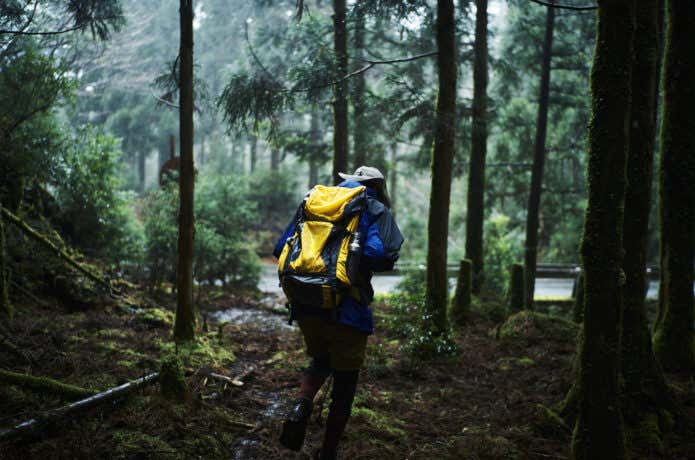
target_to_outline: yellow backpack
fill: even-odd
[[[355,188],[333,187],[318,185],[311,190],[308,196],[300,206],[299,217],[293,234],[286,242],[281,252],[278,263],[278,273],[281,285],[291,305],[298,306],[321,307],[325,309],[335,309],[346,294],[359,299],[358,280],[358,268],[362,240],[366,235],[361,236],[357,231],[361,214],[367,207],[366,188],[362,186]]]

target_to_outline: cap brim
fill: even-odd
[[[362,176],[352,175],[340,172],[338,174],[342,179],[346,180],[350,180],[359,182],[371,179],[371,178],[366,176]]]

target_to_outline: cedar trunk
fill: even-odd
[[[692,113],[695,102],[695,42],[692,37],[692,26],[695,21],[695,3],[690,1],[672,0],[666,2],[666,38],[663,77],[663,103],[660,145],[661,149],[660,168],[660,251],[661,279],[659,319],[654,333],[654,353],[667,371],[692,373],[695,366],[693,275],[693,261],[695,257],[695,171],[695,118]]]
[[[545,35],[543,44],[540,88],[533,161],[531,183],[527,211],[524,269],[524,307],[529,310],[533,309],[533,303],[535,287],[539,218],[539,214],[543,175],[546,152],[546,142],[551,68],[555,15],[554,7],[548,7],[546,15]]]
[[[433,329],[436,333],[443,334],[447,328],[447,320],[446,315],[448,294],[447,270],[446,272],[449,209],[453,160],[455,148],[456,83],[457,71],[455,37],[454,5],[452,0],[437,0],[436,38],[438,53],[437,59],[438,69],[438,94],[436,106],[435,133],[432,160],[432,177],[428,224],[427,281],[426,289],[428,312],[431,317]]]
[[[320,122],[320,117],[317,107],[312,107],[310,123],[310,135],[312,146],[308,162],[309,164],[309,177],[308,190],[318,184],[318,161],[316,157],[319,151],[319,145],[321,141]]]
[[[334,48],[337,61],[336,69],[341,81],[334,85],[334,98],[333,102],[334,112],[334,140],[333,178],[336,185],[342,181],[338,173],[347,171],[348,157],[348,116],[347,83],[342,77],[347,75],[348,68],[346,14],[346,0],[333,0]]]
[[[641,96],[633,97],[631,105],[629,150],[627,164],[627,180],[623,234],[625,284],[621,368],[625,385],[624,393],[626,402],[623,406],[626,421],[631,425],[638,426],[648,412],[655,413],[659,408],[654,405],[668,396],[663,375],[653,355],[645,302],[648,281],[646,275],[646,258],[650,208],[656,121],[659,44],[659,0],[643,0],[636,3],[635,53],[632,68],[632,94]]]
[[[596,46],[591,74],[592,116],[588,134],[589,149],[588,164],[588,202],[581,245],[581,253],[585,279],[585,299],[584,326],[579,348],[578,383],[575,388],[578,400],[578,415],[572,441],[572,457],[581,460],[610,459],[619,460],[625,458],[625,443],[622,417],[619,401],[619,373],[620,343],[623,295],[623,210],[626,180],[626,160],[629,141],[629,123],[631,91],[631,73],[634,24],[634,0],[599,0]]]
[[[476,0],[476,19],[473,76],[474,81],[472,115],[472,133],[471,156],[469,167],[467,199],[467,212],[465,254],[472,263],[472,289],[474,294],[479,294],[484,280],[483,231],[484,211],[485,170],[487,146],[487,95],[488,73],[488,43],[487,39],[488,27],[487,8],[488,0]]]
[[[367,124],[365,100],[366,82],[365,73],[361,73],[355,77],[352,96],[354,124],[353,131],[353,162],[355,169],[368,163],[369,159],[368,152],[368,136],[369,128]],[[362,65],[362,60],[364,53],[365,15],[361,8],[356,11],[354,38],[355,55],[357,56],[357,61],[355,65]]]
[[[177,341],[186,341],[194,338],[195,319],[193,309],[193,279],[192,266],[194,242],[194,190],[193,129],[193,0],[180,0],[180,22],[181,32],[180,55],[180,80],[179,84],[180,96],[179,122],[180,136],[180,175],[179,182],[180,202],[177,279],[177,305],[174,329],[174,336]]]
[[[5,243],[5,237],[3,219],[0,214],[0,315],[10,319],[13,315],[13,309],[9,300],[8,275],[6,260]]]

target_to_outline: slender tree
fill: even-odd
[[[194,339],[195,318],[193,310],[193,297],[192,293],[193,277],[192,267],[194,244],[194,176],[193,143],[194,138],[193,123],[193,0],[180,0],[180,26],[181,32],[179,82],[179,89],[180,169],[179,188],[180,200],[177,278],[177,305],[174,329],[174,336],[177,341],[184,341]]]
[[[434,142],[431,166],[432,170],[431,189],[428,226],[427,283],[426,290],[428,307],[434,329],[437,333],[445,333],[447,326],[446,314],[448,295],[448,283],[446,271],[449,209],[453,160],[455,148],[456,85],[457,73],[454,8],[452,0],[437,0],[436,32],[438,75],[438,94],[436,106]]]
[[[543,45],[539,97],[531,183],[527,211],[525,248],[524,271],[524,305],[526,309],[532,309],[534,296],[536,271],[540,200],[546,151],[547,121],[548,115],[552,52],[555,18],[555,8],[548,6],[546,14],[545,34]]]
[[[253,131],[250,135],[250,171],[251,173],[255,172],[256,168],[257,158],[258,136],[258,124],[255,120],[253,126]]]
[[[4,316],[7,318],[11,318],[13,314],[13,310],[9,300],[8,291],[8,285],[6,261],[5,246],[5,236],[3,222],[3,220],[0,216],[0,316]]]
[[[465,248],[466,258],[472,261],[472,285],[473,293],[479,294],[484,280],[483,234],[484,208],[485,169],[487,146],[487,95],[488,73],[488,23],[487,10],[488,0],[476,0],[476,17],[473,78],[474,82],[472,116],[472,133],[471,156],[469,167],[467,199],[466,239]]]
[[[690,30],[695,20],[695,3],[684,0],[667,0],[666,5],[666,38],[663,77],[663,105],[660,144],[661,152],[659,177],[660,189],[660,242],[661,285],[659,304],[659,313],[654,335],[654,350],[658,359],[666,370],[692,373],[695,368],[695,350],[693,280],[693,261],[695,257],[695,171],[695,117],[691,116],[695,101],[695,44]]]
[[[320,116],[317,107],[313,106],[311,111],[310,128],[310,137],[312,145],[311,154],[308,160],[309,166],[309,179],[308,188],[310,189],[318,184],[318,166],[317,152],[321,141],[320,122]]]
[[[589,153],[588,162],[588,203],[581,246],[581,254],[585,277],[585,301],[584,326],[579,348],[578,384],[575,389],[578,393],[578,415],[572,441],[572,458],[585,460],[606,459],[619,460],[625,458],[625,445],[622,417],[619,401],[619,369],[621,322],[623,299],[623,210],[626,180],[626,161],[629,139],[629,126],[634,20],[634,0],[598,0],[597,37],[591,79],[593,113],[588,132]]]
[[[660,25],[659,20],[659,0],[640,0],[636,5],[635,53],[632,68],[632,94],[641,96],[633,97],[631,105],[629,149],[627,167],[627,180],[623,234],[625,284],[621,368],[625,385],[625,397],[624,413],[628,424],[639,424],[644,417],[645,411],[656,411],[654,404],[664,400],[667,394],[663,374],[654,357],[646,311],[645,299],[648,282],[646,275],[646,257],[649,220],[656,126],[657,91]]]
[[[337,74],[341,77],[340,81],[334,85],[334,98],[333,102],[334,112],[334,147],[333,170],[333,178],[336,184],[342,181],[338,173],[347,170],[348,162],[348,112],[347,89],[347,81],[341,78],[348,74],[346,11],[346,0],[333,0],[334,48],[337,62],[336,66]]]
[[[365,97],[366,87],[366,77],[365,73],[361,73],[354,78],[352,98],[353,104],[353,163],[355,168],[366,164],[370,160],[368,156],[368,150],[369,128],[366,113]],[[362,8],[357,7],[355,11],[354,46],[354,52],[356,59],[355,65],[362,65],[362,59],[364,58],[365,20],[365,14]]]

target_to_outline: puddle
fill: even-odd
[[[260,441],[256,439],[243,439],[234,446],[232,453],[232,459],[237,460],[248,460],[255,459],[259,458],[258,447],[260,445]]]
[[[275,329],[294,329],[287,323],[287,317],[281,315],[258,309],[242,308],[234,307],[228,309],[216,311],[209,314],[210,318],[219,323],[226,322],[232,324],[243,324],[254,323],[258,325],[265,326],[270,330]]]

